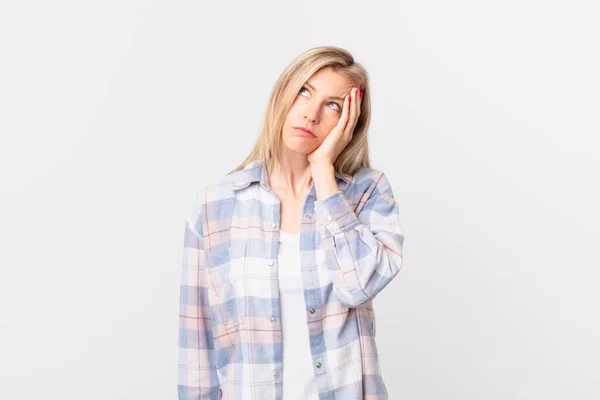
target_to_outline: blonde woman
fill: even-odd
[[[340,399],[344,400],[387,399],[388,395],[379,364],[373,299],[397,274],[401,267],[404,236],[400,227],[399,210],[388,179],[384,173],[370,167],[367,137],[370,118],[369,82],[366,70],[344,49],[328,46],[309,49],[293,60],[275,83],[269,98],[262,128],[254,149],[240,165],[217,182],[202,188],[186,221],[179,322],[179,399],[292,400]]]

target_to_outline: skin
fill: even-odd
[[[360,113],[361,98],[358,87],[353,87],[352,82],[345,76],[334,71],[330,68],[324,68],[314,73],[299,93],[286,117],[282,130],[283,154],[281,165],[270,166],[268,171],[270,187],[280,200],[281,206],[281,231],[292,233],[299,233],[302,209],[307,194],[314,181],[317,200],[321,200],[339,191],[335,177],[333,163],[350,141]],[[310,129],[316,137],[302,136],[294,127],[304,127]]]

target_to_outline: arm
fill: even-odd
[[[365,194],[366,200],[363,207],[359,203],[356,213],[343,191],[338,191],[321,200],[315,202],[315,211],[318,228],[322,236],[322,245],[325,251],[327,266],[333,285],[334,292],[347,307],[356,307],[374,298],[397,274],[401,268],[403,259],[402,252],[404,237],[399,220],[399,209],[387,177],[383,172],[373,189],[369,188]]]
[[[178,356],[178,400],[217,400],[219,393],[219,385],[215,363],[215,357],[207,295],[207,278],[206,273],[207,257],[203,243],[203,226],[201,202],[197,199],[191,214],[185,222],[184,243],[180,290]]]

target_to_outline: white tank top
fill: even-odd
[[[309,334],[306,316],[302,282],[299,246],[299,233],[288,233],[280,230],[278,271],[281,311],[281,321],[283,341],[283,371],[282,378],[283,400],[318,400],[318,393],[315,385],[309,339]]]

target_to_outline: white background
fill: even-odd
[[[599,246],[600,235],[599,148],[600,72],[598,6],[593,1],[504,1],[320,2],[80,1],[4,1],[0,7],[0,399],[176,399],[177,321],[184,220],[199,189],[230,171],[247,156],[256,138],[269,92],[281,70],[299,53],[318,44],[348,48],[371,74],[373,115],[370,138],[372,166],[388,174],[400,207],[406,237],[402,272],[376,299],[377,336],[383,373],[391,399],[429,400],[588,399],[600,397]]]

